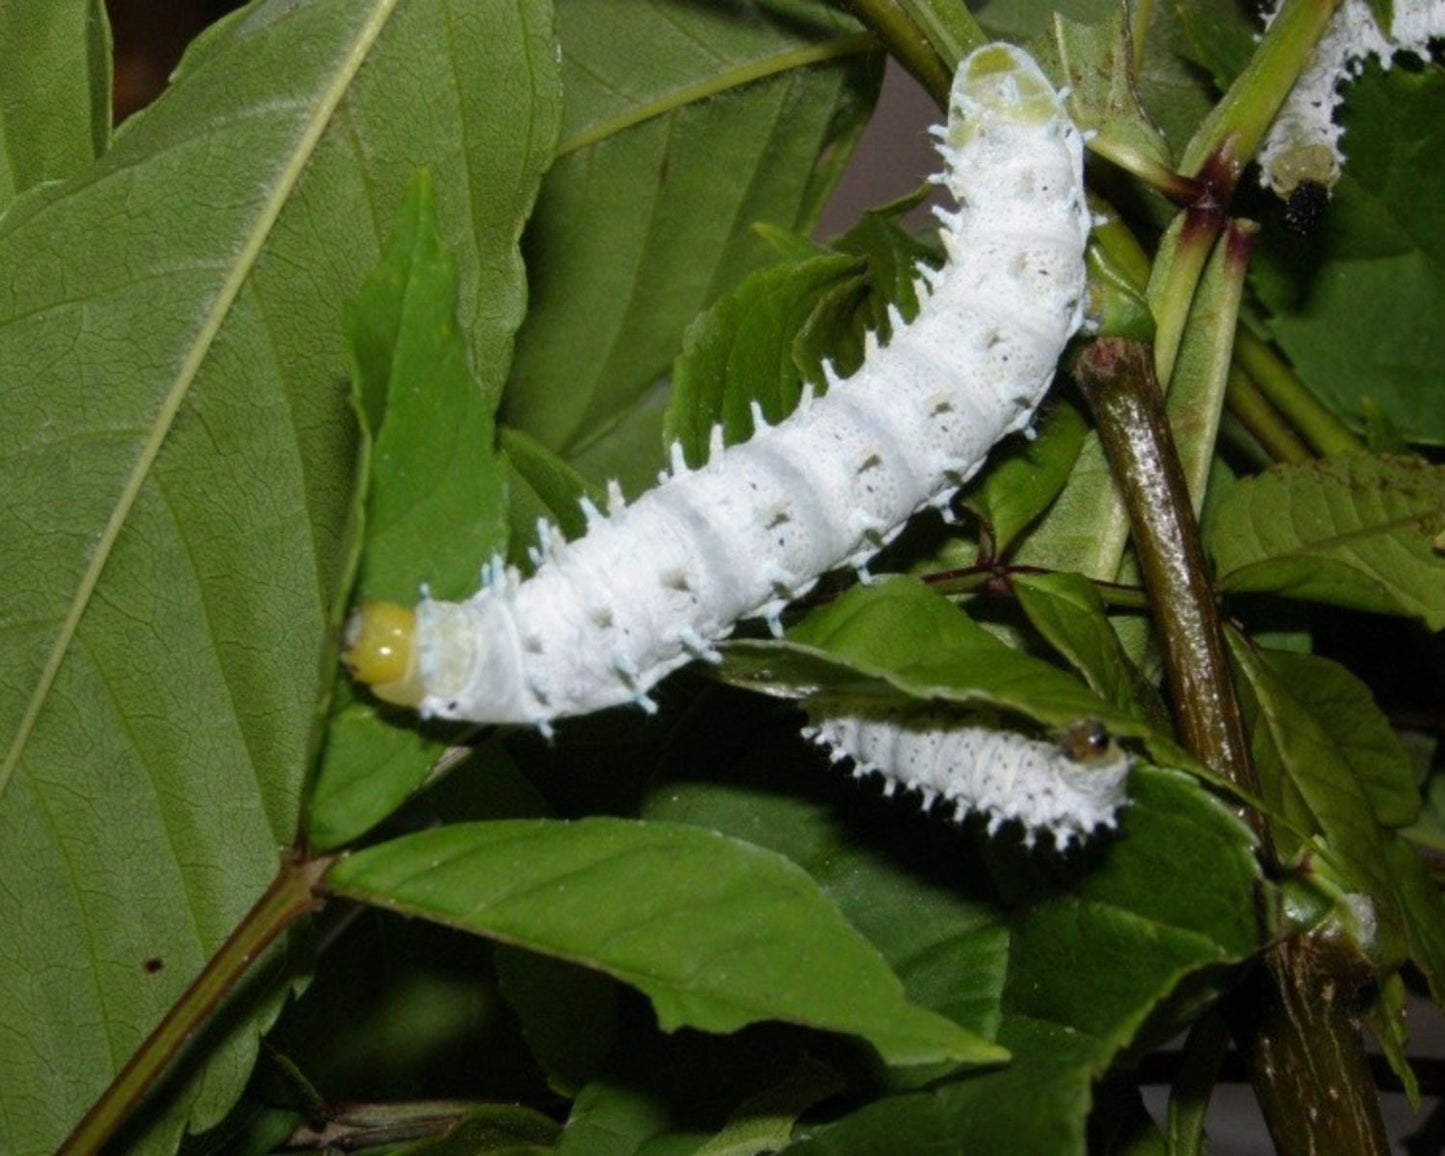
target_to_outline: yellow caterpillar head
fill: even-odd
[[[390,602],[365,603],[347,623],[342,660],[353,678],[369,687],[377,697],[387,702],[410,707],[418,706],[424,695],[416,665],[415,645],[416,617],[413,609]]]

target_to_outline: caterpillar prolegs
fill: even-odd
[[[922,507],[942,507],[980,467],[995,441],[1028,425],[1052,378],[1059,355],[1084,318],[1084,248],[1091,223],[1084,199],[1081,138],[1052,86],[1026,52],[1002,43],[979,49],[959,65],[946,127],[937,131],[957,212],[940,213],[948,262],[938,271],[923,270],[920,313],[846,381],[829,371],[826,396],[805,398],[786,420],[728,448],[716,429],[709,464],[691,471],[675,445],[671,477],[624,509],[618,492],[606,517],[584,502],[589,530],[572,544],[556,541],[530,579],[489,564],[480,592],[460,603],[424,598],[414,610],[386,604],[363,607],[348,629],[347,663],[384,700],[417,707],[423,715],[480,722],[538,724],[630,701],[651,707],[647,692],[662,677],[695,658],[716,659],[713,644],[745,616],[771,619],[831,568],[864,565]]]
[[[990,836],[1006,823],[1015,820],[1023,826],[1025,844],[1031,847],[1041,832],[1048,832],[1060,850],[1101,826],[1114,828],[1118,809],[1127,801],[1125,787],[1131,761],[1099,723],[1084,719],[1063,729],[1056,744],[1038,741],[1010,731],[959,723],[957,719],[933,709],[902,710],[844,706],[820,701],[808,706],[811,724],[803,734],[829,750],[834,761],[852,760],[855,778],[878,773],[889,796],[898,788],[919,793],[924,811],[939,802],[952,807],[958,821],[971,812],[987,815]]]

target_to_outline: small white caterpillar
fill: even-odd
[[[988,833],[993,836],[1006,822],[1017,821],[1024,827],[1024,843],[1031,848],[1040,832],[1049,832],[1060,851],[1099,827],[1114,828],[1118,809],[1126,803],[1125,783],[1131,762],[1100,723],[1086,719],[1063,729],[1057,744],[1034,740],[1013,732],[957,722],[957,718],[933,709],[908,709],[849,706],[824,701],[808,705],[811,724],[803,735],[830,750],[833,761],[852,760],[855,778],[879,773],[889,796],[898,788],[919,792],[924,811],[940,800],[953,806],[957,821],[974,812],[988,816]]]
[[[1338,180],[1344,159],[1338,145],[1343,129],[1334,119],[1334,110],[1343,100],[1339,87],[1362,71],[1369,57],[1376,56],[1387,69],[1396,53],[1408,51],[1427,56],[1430,39],[1445,35],[1445,0],[1394,0],[1390,33],[1387,37],[1376,22],[1368,0],[1343,0],[1273,123],[1259,155],[1262,183],[1287,199],[1302,185],[1317,185],[1328,191]],[[1278,11],[1279,3],[1265,21],[1271,23]]]
[[[549,727],[549,720],[631,701],[651,709],[647,691],[662,677],[695,658],[718,659],[712,645],[745,616],[771,620],[827,571],[843,565],[860,568],[924,506],[943,508],[1002,436],[1026,427],[1053,377],[1059,355],[1084,318],[1084,248],[1091,223],[1084,201],[1081,137],[1047,79],[1026,52],[1001,43],[977,50],[961,64],[954,81],[947,128],[936,130],[958,213],[940,212],[948,261],[938,272],[923,270],[918,318],[908,326],[894,313],[892,339],[845,382],[828,372],[828,393],[814,402],[807,393],[791,417],[768,429],[756,409],[753,439],[726,449],[716,428],[709,464],[692,472],[675,444],[672,475],[625,510],[616,490],[606,518],[587,502],[588,533],[569,545],[551,530],[531,579],[489,563],[479,593],[461,603],[423,599],[416,609],[377,603],[361,608],[348,628],[346,663],[383,700],[417,707],[424,716]]]

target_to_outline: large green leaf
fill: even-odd
[[[1445,310],[1445,219],[1437,209],[1445,195],[1445,170],[1429,161],[1445,146],[1445,73],[1431,64],[1420,72],[1398,67],[1385,74],[1373,67],[1349,86],[1342,112],[1346,165],[1321,225],[1305,244],[1278,230],[1267,234],[1255,264],[1256,286],[1272,315],[1269,328],[1306,383],[1339,414],[1363,425],[1369,395],[1408,439],[1445,443],[1445,331],[1438,323]]]
[[[394,840],[344,859],[328,874],[328,886],[338,894],[430,919],[597,968],[642,990],[651,999],[665,1031],[686,1025],[714,1032],[728,1032],[768,1018],[863,1035],[893,1062],[997,1061],[1004,1053],[949,1021],[906,1002],[900,982],[862,937],[842,919],[803,872],[780,857],[748,844],[687,826],[596,818],[569,823],[534,821],[459,824]]]
[[[160,102],[127,124],[104,159],[72,180],[25,197],[0,224],[0,403],[6,434],[0,450],[0,553],[9,560],[0,605],[5,657],[0,668],[0,929],[0,1146],[17,1153],[50,1151],[274,875],[276,848],[293,839],[318,703],[335,670],[322,659],[330,643],[352,485],[354,432],[346,401],[339,310],[379,255],[379,234],[418,162],[434,163],[443,192],[443,236],[463,267],[462,310],[495,394],[524,301],[516,235],[552,142],[557,102],[547,4],[443,5],[396,0],[271,1],[242,10],[200,38]],[[210,1123],[236,1094],[254,1049],[255,1024],[239,1014],[210,1067],[193,1062],[144,1142],[163,1151],[186,1122]],[[264,1020],[274,1005],[247,1004]]]
[[[41,183],[65,178],[83,168],[104,151],[110,136],[111,59],[109,25],[103,0],[7,0],[0,4],[0,44],[5,45],[5,66],[0,71],[0,213],[22,192]]]
[[[1215,561],[1221,588],[1227,591],[1271,592],[1377,612],[1419,617],[1433,629],[1445,628],[1445,559],[1436,543],[1445,526],[1445,469],[1414,458],[1352,455],[1298,465],[1279,465],[1233,486],[1212,512],[1206,527],[1206,543]]]
[[[724,5],[671,0],[560,0],[557,11],[568,103],[559,157],[547,179],[526,242],[534,294],[508,391],[505,420],[567,455],[601,433],[663,375],[679,349],[684,328],[701,309],[769,258],[769,248],[749,227],[759,220],[807,232],[871,107],[881,70],[857,24],[821,0],[742,0]]]

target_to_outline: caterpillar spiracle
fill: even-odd
[[[1059,96],[1030,55],[998,43],[977,50],[960,65],[953,84],[947,126],[936,130],[957,212],[939,212],[948,260],[939,271],[922,270],[920,313],[845,381],[829,370],[826,396],[806,394],[790,417],[770,428],[760,422],[749,441],[725,448],[717,428],[707,466],[691,471],[675,444],[671,476],[627,507],[615,487],[607,516],[585,501],[588,531],[571,544],[554,541],[530,579],[489,563],[479,592],[460,603],[423,598],[414,610],[386,603],[364,606],[349,623],[345,659],[353,675],[386,701],[417,707],[424,716],[549,727],[551,720],[631,701],[654,710],[647,692],[659,679],[695,658],[718,660],[714,644],[746,616],[771,620],[831,568],[860,568],[923,507],[942,507],[980,467],[994,442],[1029,425],[1067,342],[1084,320],[1084,249],[1091,223],[1082,182],[1082,141]]]
[[[1445,35],[1445,0],[1395,0],[1388,35],[1382,30],[1368,0],[1342,0],[1270,128],[1260,153],[1261,181],[1283,198],[1317,198],[1337,182],[1345,159],[1338,145],[1344,129],[1334,120],[1334,111],[1342,101],[1341,86],[1362,71],[1368,58],[1376,57],[1386,69],[1399,51],[1427,55],[1430,39]],[[1272,22],[1283,0],[1265,20]]]
[[[834,762],[852,760],[855,778],[878,773],[889,796],[899,788],[918,793],[925,812],[939,802],[952,806],[957,821],[974,812],[987,816],[990,836],[1011,820],[1022,824],[1026,846],[1032,847],[1040,833],[1049,832],[1060,851],[1100,827],[1113,829],[1118,811],[1127,801],[1125,787],[1131,760],[1099,722],[1083,719],[1061,730],[1058,743],[1038,741],[1010,731],[959,723],[956,717],[928,708],[904,710],[822,702],[809,705],[810,724],[803,735],[828,749]]]

